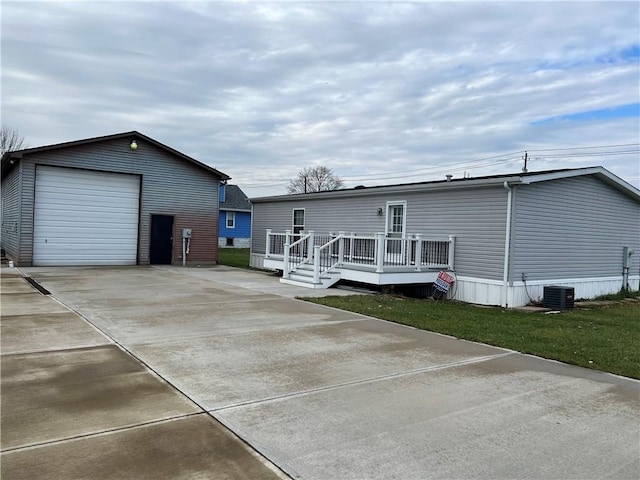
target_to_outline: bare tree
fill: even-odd
[[[324,166],[317,166],[315,167],[309,167],[305,168],[299,172],[296,178],[291,180],[287,190],[289,194],[304,193],[311,193],[323,191],[327,191],[340,189],[343,185],[343,181],[329,168]]]
[[[0,155],[3,155],[7,152],[19,150],[25,147],[26,145],[24,137],[20,135],[17,131],[12,128],[6,126],[2,126],[0,133]]]

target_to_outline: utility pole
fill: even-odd
[[[528,154],[525,150],[523,159],[524,161],[524,166],[522,170],[523,173],[527,173],[528,172],[527,168]]]

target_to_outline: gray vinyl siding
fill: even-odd
[[[369,234],[385,231],[386,202],[407,201],[407,234],[423,234],[426,238],[456,236],[456,253],[455,262],[457,273],[461,275],[498,280],[502,278],[507,204],[507,192],[501,187],[480,188],[465,188],[426,192],[414,191],[401,194],[397,193],[389,194],[381,193],[339,198],[327,198],[306,200],[302,197],[297,197],[293,200],[255,202],[253,208],[252,253],[265,253],[265,230],[270,227],[274,232],[283,232],[292,227],[292,213],[294,208],[305,208],[305,229],[324,233],[341,231]],[[383,216],[378,216],[377,211],[382,206]]]
[[[593,177],[578,177],[517,187],[515,198],[515,212],[513,246],[512,279],[519,282],[522,273],[526,273],[528,280],[608,277],[622,274],[622,246],[628,246],[637,253],[631,257],[632,263],[631,274],[639,274],[640,267],[640,203]]]
[[[19,221],[20,217],[20,169],[18,165],[7,177],[2,183],[2,217],[1,236],[2,246],[8,258],[13,260],[17,260],[19,255],[19,245],[20,225]]]
[[[215,261],[217,257],[218,191],[220,179],[215,175],[152,144],[139,140],[137,150],[133,151],[129,148],[130,139],[121,138],[108,141],[76,146],[26,155],[21,161],[22,173],[22,207],[20,257],[23,265],[30,264],[33,250],[33,219],[36,165],[45,165],[86,169],[138,175],[142,178],[141,185],[138,251],[138,264],[149,264],[149,242],[151,214],[174,215],[174,262],[179,251],[181,228],[186,227],[193,228],[192,251],[203,258],[190,255],[189,260]]]

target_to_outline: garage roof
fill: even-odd
[[[2,178],[3,180],[15,166],[24,155],[46,151],[71,147],[94,143],[123,138],[129,138],[139,140],[144,140],[168,152],[200,167],[220,177],[221,180],[227,180],[231,178],[227,175],[201,162],[178,151],[151,138],[137,131],[130,131],[121,133],[61,143],[57,144],[25,149],[5,153],[1,158]]]

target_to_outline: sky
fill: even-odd
[[[526,150],[529,171],[601,165],[631,184],[640,187],[640,2],[575,2],[399,2],[377,1],[308,2],[198,1],[50,1],[40,2],[1,0],[1,122],[19,132],[32,147],[136,130],[225,173],[251,197],[285,194],[288,183],[303,167],[327,166],[350,187],[442,180],[447,173],[457,178],[521,172]]]

